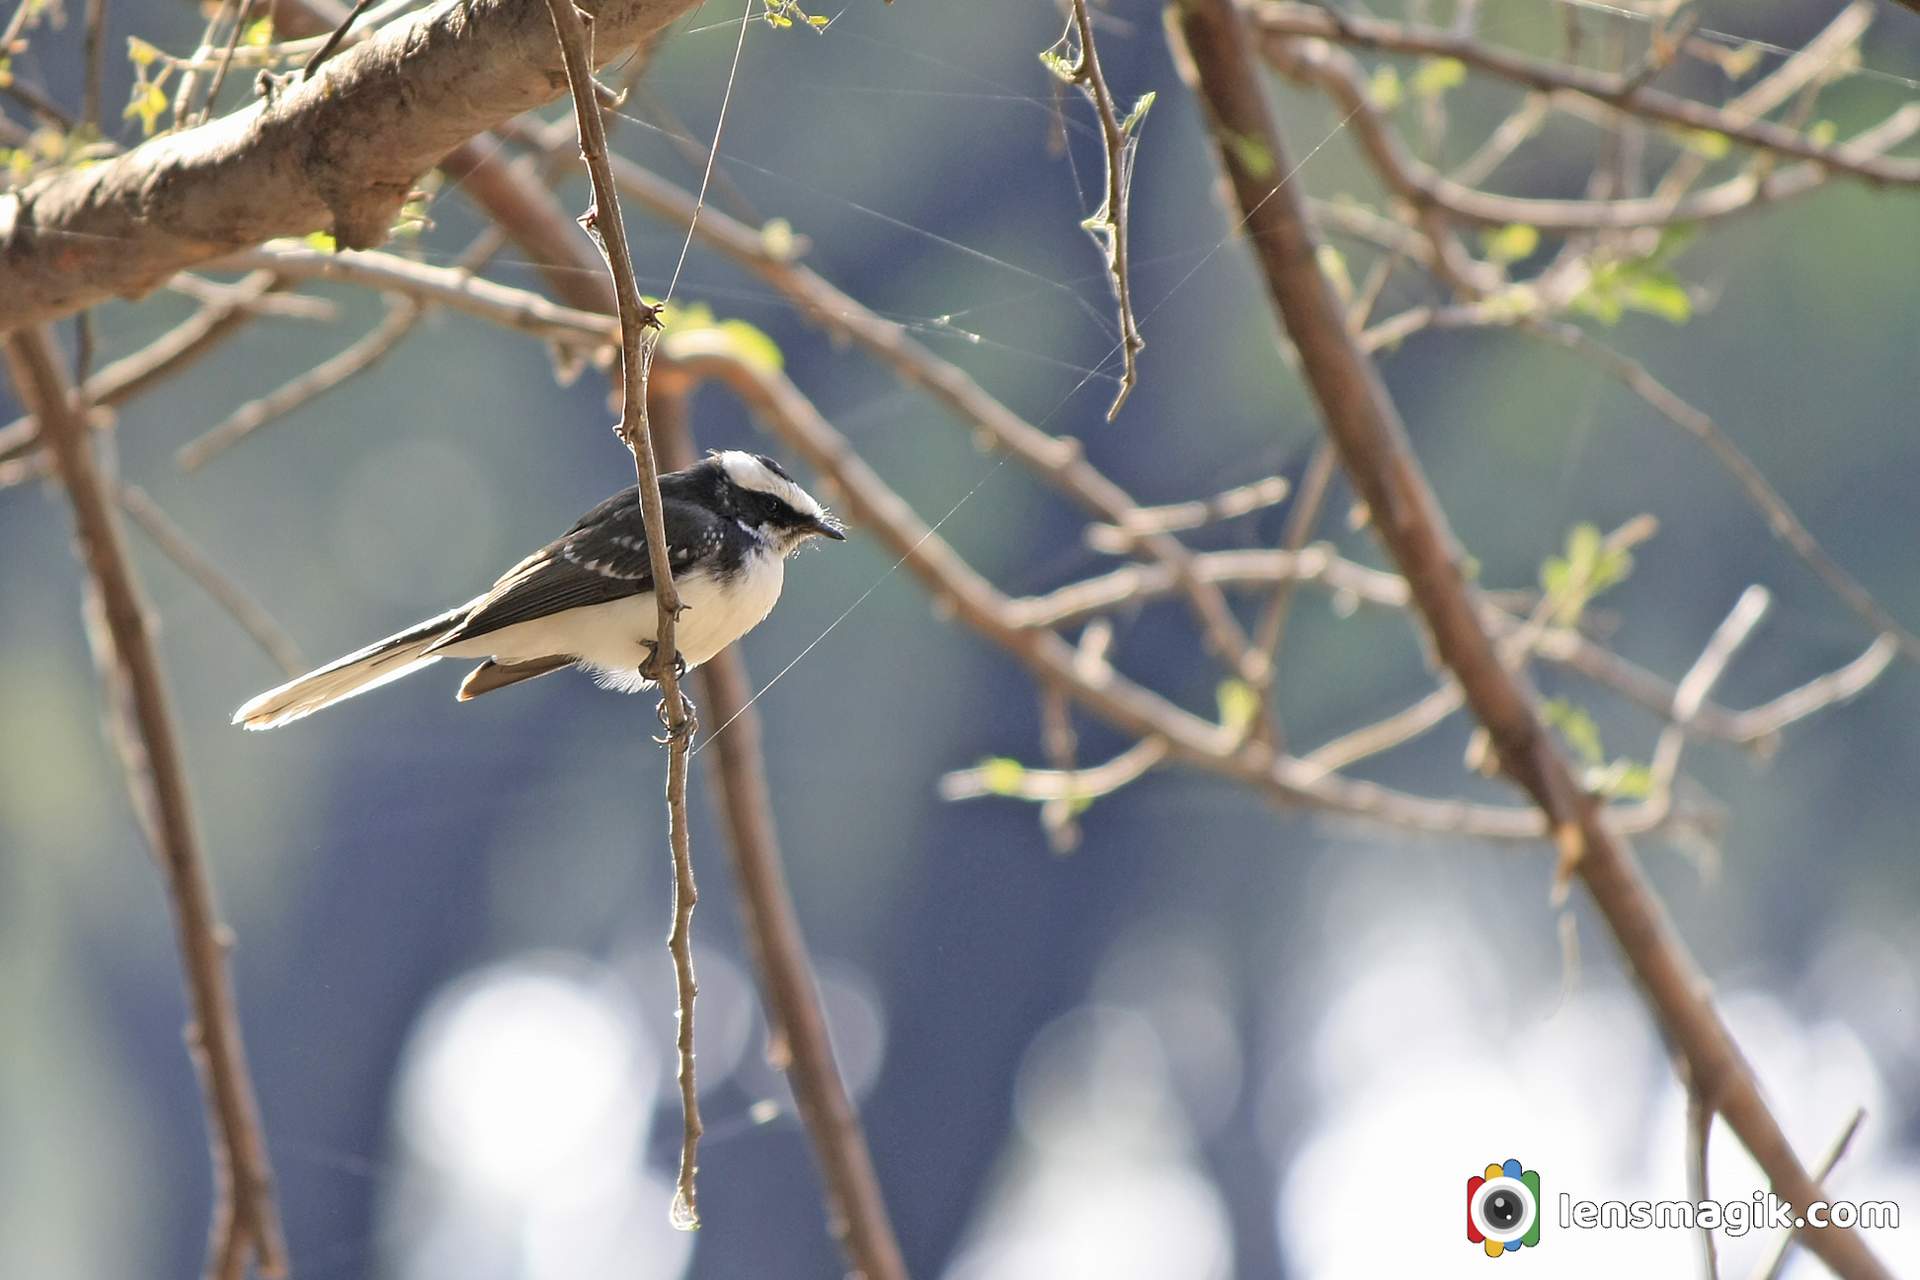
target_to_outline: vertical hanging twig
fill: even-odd
[[[140,805],[169,892],[192,1012],[186,1036],[205,1096],[216,1195],[206,1274],[220,1280],[242,1277],[250,1258],[264,1276],[284,1276],[287,1262],[273,1191],[273,1180],[243,1045],[227,958],[228,941],[194,819],[168,692],[106,486],[93,460],[83,407],[75,403],[45,330],[21,329],[6,337],[6,356],[19,397],[33,415],[73,509],[79,550],[101,604],[130,723],[127,741],[138,745],[138,760],[127,758],[131,788],[146,801]]]
[[[1086,0],[1072,0],[1072,17],[1059,42],[1041,55],[1043,64],[1062,81],[1080,88],[1094,105],[1100,123],[1105,159],[1105,193],[1102,207],[1082,224],[1100,246],[1115,289],[1122,337],[1123,371],[1120,388],[1106,415],[1109,422],[1115,418],[1137,382],[1137,355],[1144,347],[1132,307],[1128,239],[1130,190],[1139,128],[1155,97],[1151,92],[1142,96],[1123,119],[1119,114],[1101,69]]]
[[[697,1150],[702,1131],[694,1070],[693,1015],[697,986],[691,958],[690,918],[698,897],[691,865],[686,812],[687,754],[696,725],[691,702],[681,693],[674,631],[681,605],[673,584],[653,444],[647,421],[646,386],[653,348],[652,330],[658,330],[657,309],[645,303],[639,293],[607,157],[606,136],[593,76],[591,19],[568,0],[546,0],[563,56],[574,105],[582,156],[591,177],[594,198],[579,222],[599,247],[612,275],[622,330],[623,413],[617,431],[633,454],[656,598],[657,640],[646,674],[658,682],[663,696],[660,713],[668,731],[662,740],[669,752],[667,795],[674,874],[673,921],[668,943],[675,967],[678,1002],[678,1077],[683,1109],[683,1141],[671,1218],[676,1227],[689,1230],[698,1226],[696,1186]]]
[[[758,976],[771,1045],[782,1048],[777,1065],[787,1077],[825,1182],[828,1228],[841,1245],[853,1272],[865,1280],[906,1280],[907,1273],[862,1127],[836,1061],[812,965],[787,884],[766,776],[759,718],[752,709],[753,687],[737,645],[714,656],[701,669],[705,706],[727,731],[711,740],[710,773],[728,840],[745,931]],[[695,450],[685,418],[695,379],[663,372],[650,389],[650,415],[665,461],[676,467],[692,462]]]

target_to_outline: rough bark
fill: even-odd
[[[0,199],[0,332],[48,321],[114,296],[139,297],[183,268],[278,237],[327,229],[344,248],[380,245],[417,180],[469,137],[559,96],[567,83],[545,6],[513,0],[444,0],[335,55],[310,79],[285,76],[271,94],[201,127],[158,137],[107,163],[52,175]],[[581,7],[595,17],[595,50],[603,63],[623,55],[695,5],[695,0],[590,0]]]

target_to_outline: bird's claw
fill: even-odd
[[[663,698],[656,706],[656,713],[667,732],[655,736],[655,742],[660,745],[679,745],[692,738],[697,730],[698,724],[694,702],[682,691],[678,691],[679,713],[677,717],[669,712],[667,699]]]
[[[642,667],[642,672],[657,683],[661,675],[657,639],[643,639],[640,643],[646,648],[648,657]],[[683,655],[676,651],[674,655],[673,673],[676,680],[684,677],[688,669]]]

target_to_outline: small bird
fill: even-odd
[[[274,728],[363,691],[391,682],[443,657],[485,659],[464,680],[457,695],[459,701],[577,664],[592,671],[602,685],[630,692],[642,690],[658,630],[653,578],[637,487],[631,487],[588,512],[566,534],[520,562],[476,598],[249,700],[232,720],[252,731]],[[730,449],[660,478],[664,525],[676,590],[685,608],[676,625],[677,656],[687,669],[699,666],[764,620],[781,594],[785,560],[815,536],[844,541],[842,527],[777,462],[764,456]]]

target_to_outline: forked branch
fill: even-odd
[[[136,752],[124,759],[167,885],[192,1013],[186,1036],[205,1097],[216,1196],[206,1269],[209,1280],[238,1280],[250,1262],[268,1277],[285,1275],[288,1263],[273,1191],[273,1178],[245,1053],[227,958],[228,944],[190,801],[185,765],[166,686],[139,589],[113,511],[113,500],[92,456],[83,407],[75,403],[52,344],[43,330],[23,329],[5,338],[5,353],[15,387],[37,422],[73,510],[80,554],[103,607],[115,668],[125,690],[106,690],[108,701],[124,703]]]

